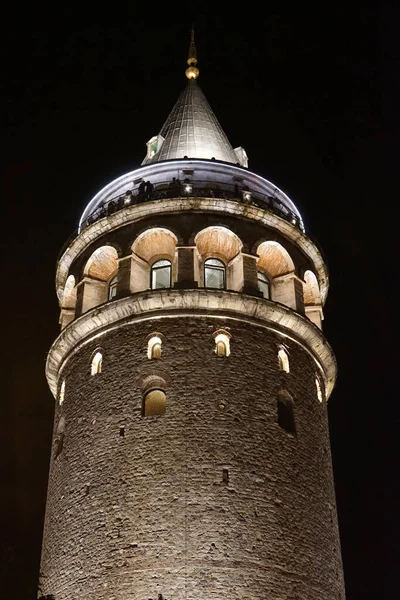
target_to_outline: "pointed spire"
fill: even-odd
[[[160,140],[156,145],[155,154],[148,153],[142,164],[187,157],[191,158],[214,159],[236,164],[239,160],[196,80],[189,80],[185,88],[179,97],[161,130],[158,136]]]
[[[189,66],[186,71],[186,76],[189,81],[174,106],[158,135],[151,138],[147,143],[147,154],[142,163],[143,165],[161,161],[186,158],[195,159],[204,159],[222,161],[234,164],[244,164],[238,154],[233,148],[206,99],[196,80],[199,74],[197,67],[197,56],[194,38],[194,30],[192,26],[188,58],[187,62]]]
[[[194,38],[194,28],[192,25],[191,34],[191,39],[189,48],[188,59],[187,61],[188,65],[194,64],[195,66],[197,63],[197,55],[195,43]]]
[[[187,63],[189,66],[185,72],[186,76],[189,80],[196,79],[199,75],[199,71],[197,67],[196,68],[197,62],[197,53],[195,44],[194,39],[194,28],[192,25],[191,35],[191,39],[189,47],[188,58]]]

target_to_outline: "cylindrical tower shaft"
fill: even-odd
[[[56,285],[61,307],[61,333],[50,350],[45,373],[57,402],[41,565],[40,594],[58,600],[207,600],[236,599],[345,600],[328,430],[326,401],[335,383],[336,361],[321,329],[329,276],[320,251],[305,233],[300,214],[290,199],[271,183],[247,169],[247,155],[242,148],[233,149],[194,79],[190,79],[160,133],[149,141],[144,166],[113,181],[96,195],[82,215],[79,229],[63,249],[57,267]],[[190,66],[198,59],[191,49]]]

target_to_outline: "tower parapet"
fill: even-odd
[[[57,267],[56,284],[61,310],[61,333],[50,350],[45,371],[57,403],[43,547],[41,591],[59,600],[116,598],[125,600],[161,597],[170,600],[285,597],[333,600],[344,599],[344,591],[329,442],[326,402],[335,384],[336,361],[322,331],[322,309],[328,290],[328,273],[320,250],[305,232],[301,216],[293,202],[273,184],[242,165],[208,106],[196,112],[208,117],[198,145],[195,113],[192,131],[179,115],[189,106],[184,92],[140,168],[114,180],[96,195],[83,212],[78,230],[62,251]],[[189,78],[190,94],[204,104],[196,79]],[[191,45],[188,69],[196,67],[197,56]],[[222,150],[220,156],[206,154],[205,147]]]

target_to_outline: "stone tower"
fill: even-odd
[[[51,596],[58,600],[344,600],[344,588],[331,461],[326,403],[335,383],[336,361],[321,329],[323,307],[328,291],[328,273],[319,249],[306,234],[301,216],[292,201],[277,187],[248,168],[246,152],[241,147],[233,149],[198,84],[196,48],[192,36],[186,73],[188,82],[159,134],[149,140],[143,165],[111,182],[94,197],[82,215],[78,232],[67,242],[58,261],[56,283],[61,309],[61,332],[49,352],[46,370],[49,385],[57,401],[43,543],[39,596]]]

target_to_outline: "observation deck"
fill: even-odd
[[[200,159],[175,159],[147,165],[125,174],[116,179],[99,191],[88,204],[83,213],[75,236],[92,223],[127,206],[142,202],[177,197],[214,197],[224,199],[233,199],[271,211],[297,227],[304,232],[304,225],[300,214],[295,205],[285,193],[266,179],[242,167],[214,160]],[[150,192],[142,191],[143,185],[149,181],[152,187]]]

